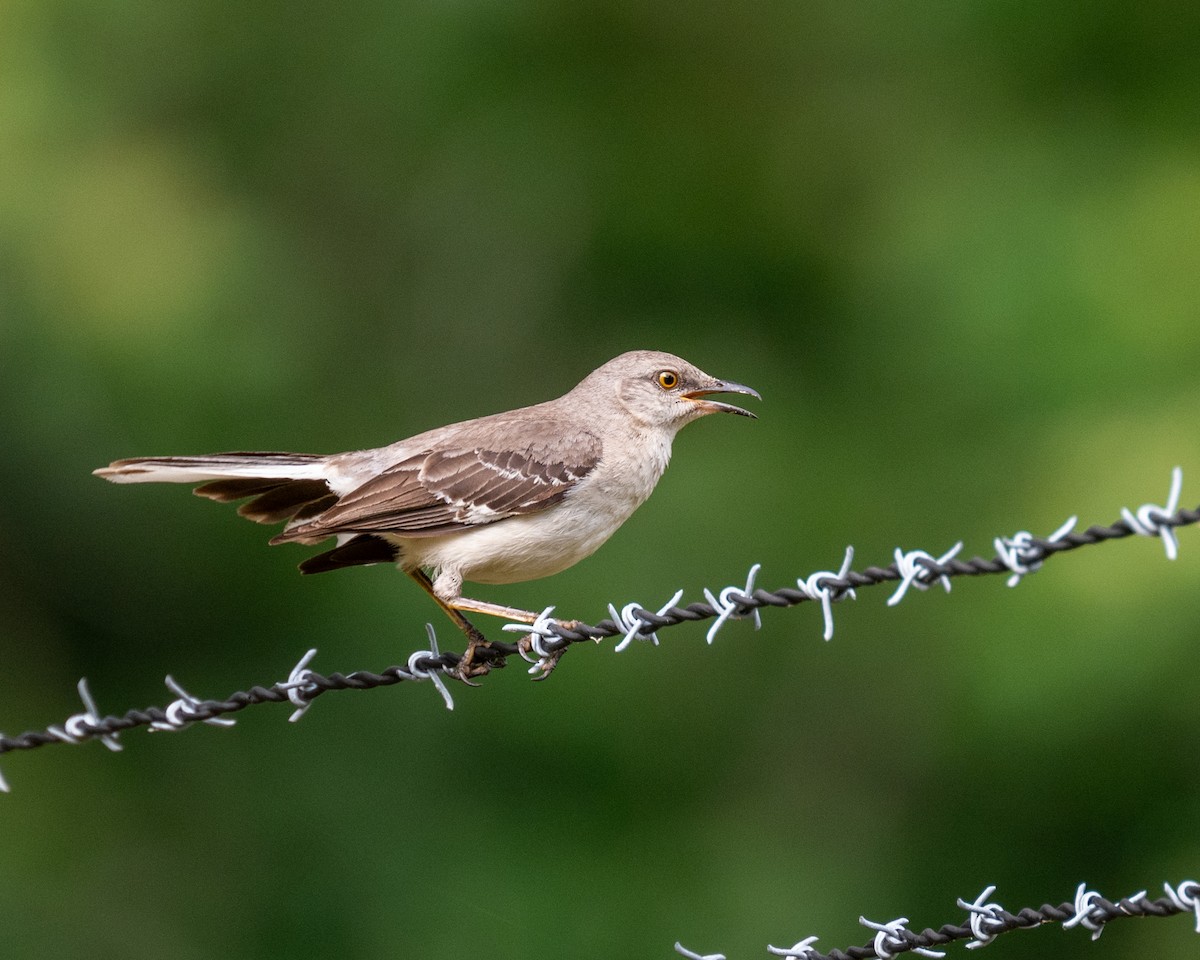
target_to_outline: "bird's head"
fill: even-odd
[[[734,405],[710,399],[713,394],[736,393],[761,398],[755,390],[739,383],[717,379],[675,355],[654,351],[634,351],[617,357],[597,369],[580,385],[602,390],[613,390],[620,404],[630,416],[643,425],[677,430],[688,422],[708,414],[722,412],[755,418],[755,414]]]

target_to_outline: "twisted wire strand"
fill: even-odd
[[[918,932],[907,928],[908,917],[901,917],[882,924],[859,916],[858,922],[876,934],[869,944],[821,953],[814,945],[820,937],[808,936],[789,947],[767,947],[767,954],[796,960],[892,960],[904,952],[941,959],[947,953],[934,948],[965,939],[967,949],[985,947],[1002,934],[1052,923],[1061,924],[1064,929],[1081,926],[1097,940],[1107,924],[1121,917],[1170,917],[1182,913],[1195,913],[1195,929],[1200,935],[1200,883],[1186,879],[1179,884],[1163,883],[1164,895],[1155,900],[1148,899],[1144,890],[1116,901],[1108,900],[1084,883],[1079,884],[1074,901],[1031,907],[1012,913],[988,900],[997,888],[990,886],[972,902],[960,899],[957,905],[970,914],[965,924],[944,924],[935,930],[928,928]],[[727,960],[724,953],[697,953],[678,942],[673,946],[678,954],[689,960]]]
[[[1035,908],[1025,907],[1014,913],[1001,909],[995,913],[995,922],[989,924],[989,934],[993,936],[1049,924],[1065,924],[1078,914],[1074,902],[1063,902],[1057,905],[1045,904]],[[1184,913],[1186,908],[1176,904],[1166,895],[1154,901],[1133,901],[1126,898],[1113,902],[1100,898],[1094,899],[1090,916],[1095,923],[1102,924],[1121,917],[1165,917]],[[975,934],[970,924],[953,924],[947,923],[935,929],[927,928],[918,932],[904,929],[895,934],[902,943],[890,943],[890,955],[922,949],[929,950],[962,940],[975,940]],[[826,953],[813,950],[804,955],[805,960],[868,960],[881,957],[873,943],[841,949],[835,948]]]
[[[1092,526],[1083,531],[1064,534],[1058,541],[1033,537],[1024,555],[1029,566],[1038,564],[1056,554],[1134,535],[1139,532],[1122,518],[1109,526]],[[926,570],[930,581],[943,577],[979,576],[1013,572],[999,556],[987,559],[976,556],[964,561],[953,558],[940,563],[932,559],[919,558],[916,562]],[[848,570],[843,578],[831,575],[820,578],[821,584],[830,589],[834,600],[854,589],[902,580],[904,576],[895,562],[885,567],[870,566],[861,571]],[[710,603],[696,602],[683,607],[674,606],[661,613],[644,609],[634,611],[650,630],[714,618],[720,614]],[[749,595],[735,594],[739,615],[766,607],[788,607],[812,601],[812,597],[797,588],[786,587],[773,591],[757,588]],[[623,634],[626,630],[609,618],[594,624],[564,624],[552,621],[547,626],[565,645],[582,641],[602,639]],[[1158,523],[1163,528],[1176,528],[1200,523],[1200,507],[1193,509],[1181,509]],[[556,650],[555,641],[544,644],[548,650]]]
[[[260,703],[290,703],[303,707],[330,691],[375,689],[406,681],[436,679],[449,708],[454,706],[440,676],[455,677],[462,654],[453,651],[439,652],[435,649],[411,656],[405,666],[391,666],[378,673],[365,670],[325,675],[305,668],[302,682],[285,682],[238,691],[221,700],[189,698],[184,708],[169,714],[170,706],[132,709],[119,716],[99,716],[92,708],[71,718],[68,732],[58,725],[13,735],[0,734],[0,755],[60,743],[74,743],[109,737],[134,728],[181,729],[197,722],[208,722]],[[1055,554],[1147,532],[1134,522],[1121,519],[1108,526],[1092,526],[1081,532],[1066,533],[1053,540],[1031,537],[1021,556],[1031,569]],[[537,649],[552,657],[573,644],[625,635],[629,628],[608,617],[593,624],[547,620]],[[924,569],[927,583],[946,578],[1013,573],[1012,566],[999,556],[987,559],[976,556],[966,561],[951,557],[940,562],[926,555],[914,561]],[[709,620],[730,613],[703,601],[654,611],[640,608],[633,612],[649,633],[685,623]],[[861,571],[847,569],[844,574],[819,577],[819,584],[835,599],[861,588],[905,579],[896,562],[884,567],[870,566]],[[757,588],[747,593],[733,589],[726,592],[736,606],[735,616],[744,616],[766,607],[786,608],[812,601],[814,597],[799,588],[785,587],[773,591]],[[475,652],[474,663],[494,669],[503,667],[513,654],[525,656],[525,649],[518,643],[495,640]],[[1200,523],[1200,506],[1156,518],[1157,527],[1165,531]]]
[[[1124,917],[1160,918],[1189,913],[1196,916],[1196,932],[1200,935],[1200,882],[1186,880],[1176,885],[1163,883],[1165,894],[1154,900],[1149,899],[1145,890],[1112,902],[1080,883],[1073,901],[1024,908],[1014,913],[995,903],[985,903],[995,891],[995,886],[988,886],[973,903],[959,898],[957,906],[969,912],[968,921],[962,924],[947,923],[936,929],[927,928],[918,932],[907,928],[907,917],[880,924],[860,916],[859,923],[876,932],[872,941],[863,945],[820,952],[814,945],[819,938],[811,935],[788,947],[767,946],[768,954],[793,960],[887,960],[908,952],[931,958],[945,957],[945,953],[935,948],[966,939],[968,949],[984,947],[1001,934],[1054,923],[1067,928],[1078,926],[1090,931],[1093,940],[1098,939],[1109,922]],[[700,954],[676,942],[675,951],[689,960],[727,960],[721,953]]]

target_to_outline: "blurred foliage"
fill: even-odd
[[[385,667],[421,644],[431,604],[387,568],[299,579],[300,550],[265,548],[266,533],[176,488],[109,488],[88,472],[118,456],[254,448],[331,451],[381,444],[441,423],[557,395],[599,362],[632,347],[662,348],[763,390],[760,422],[707,421],[687,429],[656,497],[594,558],[551,580],[487,591],[495,600],[598,620],[608,601],[652,603],[741,580],[756,560],[769,587],[836,564],[850,541],[861,565],[887,562],[895,545],[988,553],[993,535],[1114,520],[1121,505],[1164,499],[1171,465],[1185,467],[1185,503],[1196,503],[1200,271],[1199,6],[1172,2],[763,3],[280,3],[267,0],[7,0],[0,10],[0,613],[2,727],[11,733],[64,719],[84,674],[107,712],[166,701],[165,672],[205,697],[280,678],[310,644],[322,671]],[[994,577],[885,606],[881,589],[839,608],[836,640],[823,644],[816,610],[767,611],[761,633],[733,623],[709,649],[699,627],[671,630],[658,650],[574,649],[549,683],[529,684],[515,667],[457,695],[453,714],[427,686],[327,698],[295,727],[283,708],[248,711],[234,730],[126,737],[124,754],[65,746],[8,758],[0,894],[7,905],[6,957],[80,957],[669,957],[674,940],[741,958],[819,932],[824,948],[867,940],[854,918],[908,916],[920,927],[957,918],[953,902],[994,882],[1006,907],[1063,899],[1084,879],[1112,897],[1196,873],[1200,775],[1194,756],[1200,545],[1188,530],[1172,566],[1154,541],[1128,541],[1060,558],[1012,592]],[[1182,956],[1194,936],[1186,920],[1116,924],[1096,946],[1081,931],[1014,934],[989,949],[1010,958]]]

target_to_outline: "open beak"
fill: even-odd
[[[681,394],[685,398],[694,402],[706,413],[726,412],[757,419],[756,415],[746,410],[734,405],[706,399],[711,394],[732,393],[748,395],[761,400],[760,394],[752,388],[738,383],[727,381],[716,381],[710,386]]]

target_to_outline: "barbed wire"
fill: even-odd
[[[958,560],[961,542],[936,557],[924,550],[894,550],[894,562],[886,567],[870,566],[860,572],[850,569],[854,548],[848,547],[838,572],[820,571],[797,579],[796,586],[769,591],[755,586],[761,564],[752,565],[744,585],[703,592],[707,601],[678,606],[683,590],[655,611],[636,603],[607,605],[611,617],[594,624],[555,620],[548,606],[533,624],[505,624],[501,630],[525,635],[518,643],[495,640],[475,651],[473,666],[488,670],[503,667],[514,654],[532,664],[528,672],[545,680],[571,644],[621,636],[614,649],[619,653],[636,640],[657,644],[659,630],[685,623],[713,620],[705,636],[709,645],[729,620],[753,618],[758,627],[764,607],[786,608],[814,601],[822,605],[825,641],[833,636],[832,603],[857,596],[856,589],[891,582],[900,582],[887,605],[899,604],[911,587],[922,591],[939,582],[949,592],[952,577],[1006,574],[1011,588],[1056,554],[1133,535],[1161,537],[1168,560],[1179,555],[1175,529],[1200,522],[1200,509],[1178,509],[1183,471],[1175,467],[1166,506],[1147,503],[1133,511],[1123,507],[1121,519],[1109,526],[1094,526],[1076,533],[1074,516],[1045,539],[1024,531],[995,539],[996,557]],[[227,726],[234,722],[228,715],[260,703],[290,703],[294,708],[289,720],[298,721],[318,697],[332,691],[373,689],[403,682],[431,681],[450,710],[455,705],[445,678],[457,679],[461,653],[439,651],[433,625],[426,624],[429,647],[413,652],[404,663],[374,673],[366,670],[322,675],[309,667],[317,650],[309,650],[292,669],[285,680],[236,692],[221,700],[196,698],[169,675],[165,682],[176,698],[166,706],[130,710],[119,716],[101,715],[85,679],[77,685],[84,709],[58,724],[12,736],[0,734],[0,754],[61,743],[77,744],[98,739],[111,750],[121,750],[117,734],[145,726],[152,732],[179,731],[198,723]],[[9,787],[0,774],[0,791]]]
[[[860,572],[849,569],[855,552],[848,546],[839,572],[821,571],[796,580],[796,587],[768,591],[754,587],[760,564],[751,567],[744,587],[729,586],[715,594],[705,588],[706,602],[677,607],[680,591],[661,609],[652,611],[635,602],[621,607],[609,603],[610,619],[593,625],[559,621],[550,616],[554,608],[548,606],[534,624],[506,624],[502,630],[527,634],[538,639],[533,649],[540,655],[529,672],[541,674],[540,679],[554,669],[563,651],[573,643],[622,635],[618,652],[635,639],[658,643],[657,631],[668,626],[715,618],[705,637],[710,644],[727,621],[753,616],[757,628],[760,624],[760,611],[766,607],[789,607],[813,600],[822,604],[825,641],[833,636],[832,602],[856,596],[855,589],[899,580],[899,585],[887,602],[892,607],[902,601],[910,588],[925,590],[937,582],[949,593],[951,577],[1009,573],[1007,585],[1014,588],[1024,576],[1037,571],[1054,554],[1133,535],[1162,537],[1167,558],[1173,560],[1179,555],[1175,528],[1200,522],[1200,508],[1190,510],[1177,508],[1182,486],[1182,468],[1174,467],[1166,505],[1147,503],[1136,509],[1121,508],[1122,518],[1109,526],[1096,526],[1074,533],[1078,518],[1073,516],[1046,538],[1038,538],[1025,530],[993,540],[997,555],[990,560],[976,556],[966,561],[956,559],[964,544],[960,541],[936,558],[925,550],[894,549],[894,562],[886,567],[871,566]]]
[[[916,932],[908,928],[909,920],[904,917],[881,923],[860,916],[859,923],[875,933],[867,945],[819,952],[814,945],[819,937],[809,936],[788,947],[767,946],[768,954],[793,960],[889,960],[905,952],[932,958],[944,957],[946,952],[934,949],[956,941],[969,940],[965,947],[973,949],[985,946],[1002,934],[1057,922],[1067,929],[1078,926],[1090,931],[1092,941],[1099,938],[1107,923],[1120,918],[1139,917],[1165,917],[1190,912],[1195,914],[1195,932],[1200,935],[1200,882],[1186,880],[1175,886],[1164,882],[1164,895],[1151,901],[1144,890],[1116,901],[1109,901],[1085,884],[1079,885],[1072,901],[1009,912],[995,902],[988,902],[995,892],[996,886],[988,886],[972,901],[957,899],[958,908],[968,911],[966,922]],[[677,942],[674,950],[688,960],[727,960],[722,953],[699,954]]]

